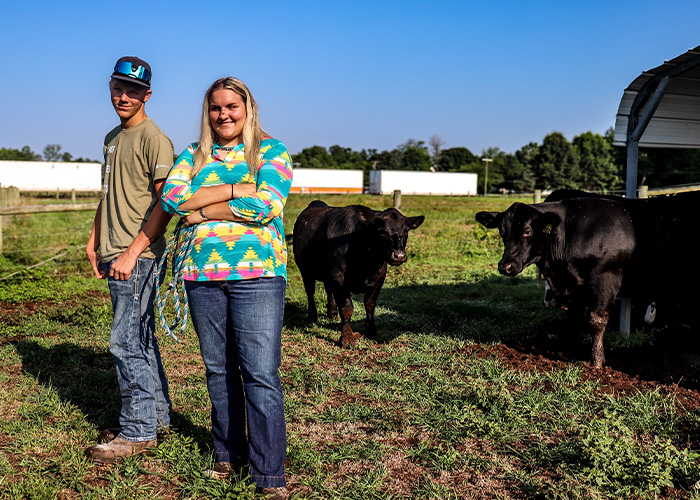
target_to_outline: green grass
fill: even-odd
[[[527,346],[530,340],[553,337],[562,324],[562,313],[542,308],[542,287],[532,269],[517,278],[501,278],[494,269],[502,250],[497,232],[484,230],[473,221],[477,210],[503,210],[518,198],[462,198],[403,196],[405,215],[426,215],[426,222],[409,236],[407,264],[390,269],[377,308],[378,339],[362,339],[356,349],[338,348],[339,324],[322,316],[318,325],[306,324],[306,297],[291,254],[283,344],[282,372],[289,444],[287,471],[291,490],[298,499],[631,498],[700,498],[698,454],[687,444],[697,442],[700,410],[685,406],[669,392],[643,385],[633,392],[612,395],[584,361],[548,363],[549,369],[532,369],[499,355],[505,346]],[[116,425],[120,407],[115,374],[108,347],[111,310],[106,282],[90,278],[87,263],[80,261],[93,214],[81,213],[68,219],[40,215],[14,218],[4,232],[7,254],[0,258],[0,277],[51,256],[61,245],[74,246],[72,261],[53,261],[0,283],[0,499],[42,498],[257,498],[244,475],[224,484],[201,474],[212,462],[208,394],[195,334],[188,329],[179,344],[162,337],[161,349],[171,388],[173,426],[152,457],[134,457],[111,469],[94,466],[81,455],[104,427]],[[391,197],[323,196],[332,205],[363,203],[379,210],[391,206]],[[297,215],[315,196],[291,196],[284,214],[289,234]],[[607,346],[649,345],[654,336],[638,331],[628,342],[608,334]],[[362,329],[364,313],[359,296],[352,326]],[[316,298],[320,312],[326,309],[320,283]],[[19,235],[41,233],[39,240]],[[65,231],[80,231],[67,239]]]

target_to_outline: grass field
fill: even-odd
[[[289,445],[287,470],[290,489],[296,499],[537,499],[700,498],[698,453],[700,411],[692,398],[682,400],[665,387],[640,384],[624,394],[612,391],[586,361],[585,353],[578,361],[560,362],[513,349],[544,337],[555,343],[568,332],[561,312],[542,308],[542,285],[531,268],[517,278],[500,277],[495,270],[502,248],[497,231],[487,231],[473,221],[478,210],[500,210],[523,198],[402,197],[402,210],[407,216],[425,214],[426,222],[409,236],[407,264],[391,269],[377,304],[378,340],[363,339],[355,350],[338,348],[339,323],[322,317],[319,324],[306,324],[306,301],[299,273],[290,254],[281,375],[284,387]],[[131,458],[114,467],[97,467],[82,456],[103,428],[116,425],[120,406],[113,363],[108,347],[111,312],[106,282],[90,278],[83,254],[93,214],[78,212],[14,217],[4,231],[5,254],[0,257],[0,278],[16,271],[15,277],[0,281],[0,499],[144,498],[258,498],[243,476],[227,483],[205,478],[201,471],[212,463],[208,396],[196,336],[188,329],[180,344],[160,335],[164,363],[171,388],[173,425],[153,456]],[[390,196],[323,196],[332,205],[362,203],[378,210],[391,206]],[[636,331],[626,342],[613,333],[606,335],[606,348],[631,345],[653,346],[653,333]],[[297,215],[315,196],[294,194],[288,201],[284,220],[289,233]],[[353,324],[360,332],[365,314],[358,296]],[[326,310],[320,283],[316,297],[320,312]],[[62,253],[61,257],[33,269],[24,268]],[[575,339],[584,353],[590,349],[590,339]]]

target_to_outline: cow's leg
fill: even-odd
[[[328,284],[324,284],[325,289],[327,297],[327,314],[328,318],[333,319],[338,319],[338,306],[331,288]]]
[[[592,328],[593,339],[592,356],[592,363],[594,368],[598,369],[602,368],[605,363],[604,342],[603,342],[605,330],[608,322],[609,312],[600,313],[594,310],[589,314],[589,323]]]
[[[343,348],[354,347],[359,343],[360,334],[352,330],[351,320],[353,312],[353,305],[351,295],[349,291],[334,289],[333,294],[340,305],[341,327],[341,334],[340,343]]]
[[[318,318],[317,314],[317,310],[314,298],[315,290],[315,279],[306,277],[302,273],[302,277],[306,294],[307,295],[308,309],[307,320],[311,322],[317,322]]]
[[[593,307],[591,307],[588,318],[588,322],[591,328],[593,340],[592,353],[592,363],[594,368],[598,369],[602,368],[605,363],[604,342],[604,333],[608,323],[609,316],[609,312],[612,307],[621,285],[622,281],[622,273],[619,269],[618,271],[599,275],[599,279],[594,282],[591,289],[598,291]]]
[[[365,294],[364,303],[366,314],[366,318],[364,328],[364,332],[366,336],[376,337],[377,334],[375,320],[375,312],[376,302],[384,282],[385,276],[380,276],[378,280],[375,282],[375,286]]]

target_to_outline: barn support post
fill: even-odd
[[[670,76],[666,75],[658,80],[651,80],[638,95],[634,102],[628,119],[627,144],[626,197],[631,199],[638,198],[637,189],[639,142],[650,121],[661,101],[671,80]],[[631,315],[632,305],[630,297],[621,297],[621,303],[619,333],[624,338],[628,338],[631,330]],[[639,114],[646,103],[646,108],[640,118]]]
[[[629,133],[627,145],[627,161],[626,184],[626,197],[630,199],[637,198],[638,145],[638,140],[635,140]],[[628,297],[621,297],[619,325],[619,333],[625,339],[629,338],[631,327],[631,320],[632,300]]]

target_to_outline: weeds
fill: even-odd
[[[494,269],[502,248],[498,235],[474,223],[475,211],[504,209],[515,199],[475,199],[405,196],[403,211],[408,215],[426,214],[426,222],[408,238],[409,262],[390,271],[377,305],[378,339],[362,338],[357,349],[343,350],[337,347],[338,323],[322,317],[317,325],[306,325],[306,300],[298,271],[291,258],[283,344],[282,375],[288,431],[288,475],[296,499],[401,499],[536,498],[540,499],[697,498],[700,473],[695,445],[700,441],[700,411],[697,406],[645,385],[623,394],[612,393],[578,360],[555,361],[562,341],[556,331],[562,323],[561,312],[542,309],[541,285],[532,269],[515,279],[500,278]],[[119,399],[108,339],[111,310],[106,282],[85,277],[52,278],[64,271],[58,262],[0,285],[0,499],[43,498],[210,498],[259,499],[243,469],[229,482],[213,481],[202,473],[212,465],[209,401],[196,335],[188,329],[179,344],[163,338],[161,348],[173,400],[171,428],[151,457],[135,457],[110,468],[95,467],[81,452],[93,443],[101,429],[118,423]],[[58,219],[14,220],[5,236],[6,244],[20,246],[18,234],[52,230],[62,239]],[[627,342],[607,335],[607,345],[620,350],[653,345],[655,337],[648,332],[635,332]],[[380,209],[390,205],[389,197],[331,197],[330,204],[363,203]],[[0,276],[32,260],[32,252],[12,247],[21,257],[0,257]],[[290,197],[285,220],[289,232],[297,215],[314,196]],[[68,221],[86,232],[62,245],[84,244],[88,236],[91,213]],[[361,331],[364,315],[361,305],[354,311],[353,328]],[[321,312],[326,308],[320,283],[316,299]],[[542,349],[531,356],[526,349],[534,342]],[[548,358],[544,368],[536,366],[537,356]]]

